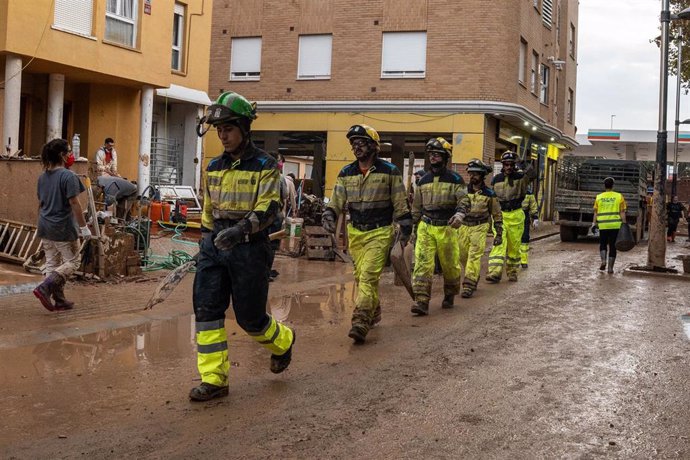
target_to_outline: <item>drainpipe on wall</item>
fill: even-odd
[[[154,98],[154,89],[150,86],[144,86],[141,93],[140,140],[139,147],[138,176],[137,186],[139,194],[142,194],[146,188],[150,185],[150,171],[151,151],[152,129],[153,102]]]

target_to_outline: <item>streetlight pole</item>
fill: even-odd
[[[672,189],[671,196],[677,196],[678,157],[679,142],[680,112],[680,102],[681,82],[682,46],[682,28],[679,28],[677,40],[677,47],[678,51],[677,60],[677,79],[676,96],[675,119],[674,159],[672,179]]]
[[[648,250],[647,266],[651,269],[658,267],[665,269],[666,242],[664,233],[665,227],[665,181],[667,158],[667,121],[668,73],[669,37],[669,23],[671,18],[670,9],[670,0],[662,0],[662,8],[660,17],[661,27],[660,83],[659,102],[659,111],[654,186]]]
[[[616,117],[615,113],[614,115],[613,113],[610,117],[610,128],[612,131],[613,127],[613,121],[614,117]]]

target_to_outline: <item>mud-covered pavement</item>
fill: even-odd
[[[403,287],[393,285],[392,272],[385,273],[381,285],[384,318],[364,346],[354,346],[347,335],[353,302],[352,278],[347,264],[277,258],[278,281],[271,285],[271,312],[294,327],[298,335],[291,368],[280,376],[269,373],[269,355],[233,324],[230,330],[231,381],[229,398],[194,405],[187,400],[188,389],[197,384],[189,276],[167,302],[144,314],[141,310],[156,282],[71,287],[78,304],[73,312],[53,314],[43,310],[29,293],[0,298],[0,458],[595,458],[690,458],[690,341],[680,315],[690,312],[687,280],[622,275],[625,266],[646,262],[646,246],[619,255],[615,275],[598,272],[598,247],[594,242],[560,243],[556,236],[532,243],[530,267],[522,272],[518,283],[482,284],[473,299],[458,299],[454,310],[440,310],[442,281],[436,277],[430,317],[417,318],[408,313],[411,302]],[[690,252],[683,242],[669,249],[669,263],[673,252]]]

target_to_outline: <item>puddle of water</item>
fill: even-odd
[[[683,325],[683,329],[685,333],[687,338],[690,339],[690,313],[681,316],[682,323]]]
[[[354,307],[354,301],[356,293],[354,282],[327,286],[320,291],[313,291],[301,293],[295,293],[276,298],[269,299],[269,311],[274,318],[279,321],[287,321],[296,324],[316,325],[326,323],[338,323],[344,320],[349,321],[350,314]]]

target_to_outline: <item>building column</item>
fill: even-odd
[[[325,170],[325,149],[323,143],[316,143],[314,146],[314,151],[312,171],[311,179],[314,181],[314,187],[313,194],[319,198],[324,198]]]
[[[154,93],[153,87],[149,86],[143,86],[141,92],[140,136],[139,149],[138,174],[138,190],[141,195],[150,184],[151,141],[152,139],[152,124]]]
[[[46,132],[46,142],[62,137],[63,112],[64,100],[64,93],[65,77],[61,74],[49,74],[48,95],[47,119]]]
[[[5,153],[9,155],[15,155],[18,149],[20,117],[21,101],[22,59],[9,53],[6,57],[4,97],[2,143],[5,149]]]

